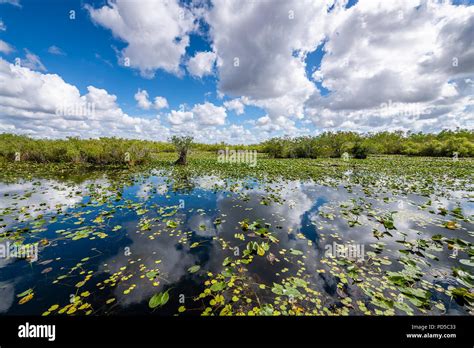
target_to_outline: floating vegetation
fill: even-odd
[[[219,163],[212,153],[193,152],[188,158],[188,167],[171,166],[177,155],[162,152],[153,165],[95,167],[81,164],[77,165],[22,163],[6,163],[0,174],[0,252],[6,252],[0,262],[0,287],[8,314],[59,315],[103,315],[127,313],[144,313],[164,315],[357,315],[474,314],[474,215],[473,160],[464,158],[458,160],[393,156],[370,157],[366,160],[316,159],[272,159],[260,154],[255,167]],[[37,251],[34,256],[25,251]]]

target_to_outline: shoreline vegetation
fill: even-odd
[[[354,132],[326,132],[317,136],[287,137],[273,138],[259,144],[249,145],[209,144],[193,143],[188,145],[191,152],[209,152],[217,154],[224,149],[251,151],[256,151],[265,158],[339,158],[348,155],[352,158],[363,159],[370,155],[398,155],[432,157],[474,157],[474,130],[458,129],[454,131],[445,130],[436,134],[426,133],[381,132],[377,133],[361,134]],[[103,137],[95,139],[82,139],[71,137],[64,139],[35,139],[27,136],[4,133],[0,135],[0,162],[15,162],[13,161],[44,163],[67,163],[101,165],[117,165],[124,164],[135,165],[151,163],[163,160],[163,154],[176,153],[176,148],[173,142],[164,142]]]

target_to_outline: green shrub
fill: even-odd
[[[466,130],[458,130],[454,131],[443,131],[437,134],[411,133],[404,133],[400,131],[363,134],[352,132],[326,132],[317,136],[309,137],[310,136],[291,138],[273,138],[263,143],[263,152],[267,152],[271,158],[292,158],[341,157],[344,152],[351,154],[356,158],[365,158],[370,154],[401,154],[413,156],[444,156],[451,157],[456,151],[459,157],[469,157],[474,156],[474,132]]]
[[[224,143],[214,144],[196,144],[191,141],[187,146],[187,150],[191,149],[216,152],[225,148],[254,150],[267,153],[270,158],[300,158],[339,157],[345,152],[350,153],[355,158],[365,158],[370,154],[398,154],[412,156],[440,156],[451,157],[456,153],[461,157],[474,157],[474,131],[470,130],[456,129],[458,130],[444,130],[437,134],[431,133],[420,133],[386,132],[362,134],[351,132],[325,132],[316,136],[305,136],[293,138],[287,137],[273,138],[259,144],[249,145],[229,145]],[[54,140],[44,139],[34,139],[26,136],[3,133],[0,137],[0,162],[13,161],[16,153],[20,152],[22,161],[32,161],[41,163],[48,162],[88,163],[96,165],[117,164],[125,164],[127,155],[132,163],[137,164],[150,162],[155,158],[154,154],[161,152],[176,152],[175,144],[171,142],[161,142],[115,138],[81,139],[74,137]]]
[[[352,154],[354,158],[359,159],[363,159],[367,158],[368,155],[370,150],[368,145],[366,143],[362,142],[356,142],[353,147],[352,150]]]

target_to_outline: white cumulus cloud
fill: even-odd
[[[443,128],[465,127],[473,120],[466,108],[473,104],[472,87],[465,83],[465,79],[474,76],[474,47],[471,42],[474,32],[474,6],[455,6],[445,2],[411,0],[396,2],[388,2],[380,0],[361,0],[352,8],[339,12],[327,28],[325,51],[320,67],[312,76],[331,92],[323,98],[317,91],[307,103],[306,114],[311,117],[317,127],[332,127],[338,129],[353,129],[364,131],[374,129],[394,129],[434,131]]]
[[[190,59],[187,64],[187,68],[190,74],[193,76],[200,78],[206,75],[211,75],[213,71],[214,64],[216,59],[216,56],[214,52],[198,52],[195,56]]]
[[[306,67],[305,58],[308,53],[315,50],[324,38],[327,11],[334,1],[289,0],[291,1],[214,1],[213,6],[205,16],[209,24],[213,50],[217,55],[217,66],[219,78],[219,90],[225,94],[236,97],[245,96],[249,98],[249,103],[266,109],[270,118],[275,119],[281,116],[287,117],[302,116],[304,103],[315,91],[314,83],[306,76]]]
[[[159,96],[155,97],[153,102],[150,101],[149,98],[148,92],[145,90],[140,90],[140,88],[134,96],[135,100],[137,101],[137,105],[141,108],[145,110],[147,110],[153,107],[154,109],[159,110],[164,108],[168,108],[168,103],[166,98]]]
[[[206,102],[202,104],[197,104],[193,107],[192,111],[196,116],[197,121],[202,125],[224,125],[227,116],[225,108],[221,106],[217,106],[209,102]]]
[[[195,28],[195,19],[193,14],[187,7],[181,6],[177,0],[149,0],[138,3],[127,0],[110,1],[104,6],[96,9],[86,4],[92,20],[96,23],[111,30],[115,36],[128,44],[120,53],[120,59],[123,65],[138,69],[142,76],[150,78],[155,75],[156,70],[161,69],[172,74],[180,74],[180,62],[190,41],[189,35]]]
[[[244,113],[245,107],[245,103],[248,102],[247,98],[243,97],[244,98],[238,98],[227,101],[222,104],[229,110],[234,111],[237,115],[241,115]]]
[[[193,114],[191,111],[177,110],[171,110],[171,111],[168,116],[168,121],[173,125],[180,125],[184,124],[189,121],[193,120]]]
[[[105,90],[91,86],[87,86],[87,93],[82,95],[77,87],[66,82],[59,76],[55,74],[45,74],[27,67],[14,65],[0,58],[0,131],[27,134],[38,137],[52,137],[79,136],[85,137],[118,136],[131,138],[166,139],[169,133],[167,128],[161,126],[158,119],[147,119],[128,116],[118,105],[116,96],[109,93]]]

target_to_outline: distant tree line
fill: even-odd
[[[172,137],[169,142],[162,142],[103,137],[96,139],[82,139],[75,137],[71,137],[64,139],[36,139],[25,136],[5,133],[0,134],[0,159],[10,161],[17,159],[22,161],[83,163],[98,164],[122,164],[126,162],[137,164],[153,161],[159,152],[178,152],[179,156],[178,163],[185,163],[188,151],[200,151],[217,152],[226,148],[237,149],[255,150],[265,153],[274,158],[302,158],[341,157],[345,152],[355,158],[364,158],[369,155],[390,154],[416,156],[445,156],[452,157],[456,152],[458,157],[474,157],[474,131],[458,129],[453,131],[446,130],[436,134],[424,133],[385,132],[362,134],[354,132],[325,132],[316,136],[305,136],[293,138],[287,137],[273,138],[259,144],[251,145],[229,145],[224,143],[210,144],[194,143],[192,138],[186,137]]]
[[[75,137],[71,137],[64,139],[34,139],[26,136],[9,134],[0,134],[0,156],[7,160],[15,160],[39,162],[41,163],[50,162],[63,163],[61,162],[82,163],[86,163],[98,165],[103,164],[122,164],[126,162],[139,164],[151,161],[154,153],[166,151],[173,152],[175,147],[171,144],[149,141],[113,138],[81,139]]]
[[[378,155],[385,154],[398,155],[451,157],[456,155],[460,157],[474,157],[474,131],[459,129],[453,131],[449,130],[444,130],[436,134],[428,133],[405,133],[401,131],[362,134],[354,132],[325,132],[316,136],[304,136],[293,138],[286,137],[274,138],[262,143],[262,151],[275,158],[307,158],[330,157],[341,157],[344,152],[355,158],[365,158],[370,154]]]

